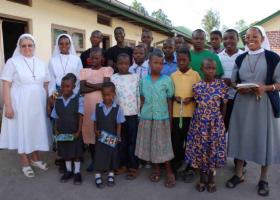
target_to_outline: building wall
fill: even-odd
[[[111,45],[115,45],[113,34],[114,27],[123,26],[126,32],[126,39],[136,41],[136,45],[140,40],[140,36],[142,29],[142,27],[135,25],[113,18],[111,27],[103,25],[97,23],[97,12],[93,10],[84,8],[59,0],[32,0],[32,6],[27,6],[7,1],[8,0],[0,0],[0,16],[6,16],[19,17],[29,19],[30,29],[37,42],[37,54],[46,61],[48,61],[51,55],[52,49],[52,40],[51,25],[53,24],[65,26],[73,28],[85,30],[86,48],[90,48],[90,43],[89,38],[92,31],[97,29],[110,36]],[[165,35],[154,32],[154,42],[163,40],[167,38]]]
[[[266,32],[271,46],[271,49],[276,52],[280,55],[280,15],[276,17],[275,17],[267,22],[263,24],[262,25]]]

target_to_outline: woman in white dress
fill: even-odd
[[[60,90],[61,82],[62,79],[66,74],[71,73],[75,74],[77,78],[76,86],[74,90],[75,93],[77,94],[79,91],[80,86],[78,78],[79,78],[80,71],[83,67],[80,57],[77,56],[76,53],[73,42],[70,35],[66,34],[60,34],[57,38],[55,47],[53,55],[49,63],[49,68],[51,79],[49,86],[49,94],[51,98],[50,100],[53,100],[54,94],[54,93],[59,91]]]
[[[11,149],[17,149],[21,162],[23,174],[28,177],[34,177],[35,174],[31,166],[39,168],[43,170],[47,170],[47,164],[40,160],[38,153],[38,151],[49,151],[49,142],[47,128],[47,120],[46,109],[47,91],[48,83],[50,79],[47,66],[45,64],[42,60],[34,55],[36,46],[33,36],[29,34],[22,34],[18,40],[17,47],[12,57],[6,63],[0,77],[3,82],[4,113],[0,138],[0,148]]]

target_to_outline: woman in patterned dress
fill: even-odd
[[[214,60],[210,59],[206,59],[203,63],[202,70],[204,72],[205,76],[204,80],[198,83],[193,86],[194,100],[197,104],[197,106],[192,120],[187,138],[186,151],[186,160],[191,166],[200,170],[200,181],[195,188],[200,192],[202,192],[207,188],[208,192],[215,192],[216,188],[214,180],[214,172],[216,168],[220,168],[225,165],[226,157],[226,142],[224,121],[223,119],[225,112],[228,88],[222,80],[215,79],[216,69],[216,64]]]

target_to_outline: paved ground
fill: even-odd
[[[182,200],[186,199],[205,200],[245,200],[252,199],[256,200],[263,199],[280,200],[280,166],[272,166],[270,172],[270,183],[271,193],[269,198],[260,198],[256,193],[256,184],[258,180],[258,175],[259,169],[255,164],[249,163],[246,181],[233,191],[224,187],[225,182],[232,174],[232,162],[228,161],[228,166],[224,169],[218,171],[217,181],[218,191],[214,194],[210,194],[206,192],[202,193],[198,193],[194,188],[195,183],[189,184],[178,181],[176,187],[172,189],[168,189],[163,186],[163,182],[157,183],[151,183],[147,178],[149,171],[145,170],[141,171],[141,175],[136,181],[128,181],[122,176],[116,178],[117,185],[113,188],[105,188],[101,190],[95,188],[93,184],[93,175],[83,171],[84,183],[80,186],[74,186],[71,182],[62,184],[58,182],[60,175],[53,164],[53,153],[44,154],[43,156],[50,164],[50,169],[46,172],[36,171],[36,177],[31,179],[25,178],[20,171],[18,163],[18,158],[15,151],[0,150],[0,200],[75,200],[79,199],[84,200],[90,199],[93,200]]]

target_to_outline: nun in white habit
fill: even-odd
[[[77,56],[71,36],[67,34],[60,34],[57,38],[55,47],[53,55],[49,63],[49,69],[51,77],[51,81],[49,85],[49,95],[52,96],[55,92],[59,91],[61,85],[61,81],[64,76],[69,73],[74,73],[77,78],[76,86],[74,90],[74,93],[78,94],[80,88],[79,79],[80,70],[83,68],[82,63],[80,59],[81,58]]]
[[[47,91],[48,83],[50,79],[47,66],[42,60],[35,55],[36,44],[32,35],[28,34],[24,34],[19,37],[17,46],[12,57],[6,63],[0,77],[3,82],[3,89],[4,109],[2,125],[0,137],[0,148],[7,149],[17,149],[19,155],[21,160],[22,170],[25,176],[30,177],[34,177],[35,175],[31,166],[39,168],[43,170],[47,170],[47,164],[40,160],[38,153],[38,151],[49,151],[49,142],[47,128],[47,120],[46,109]]]

